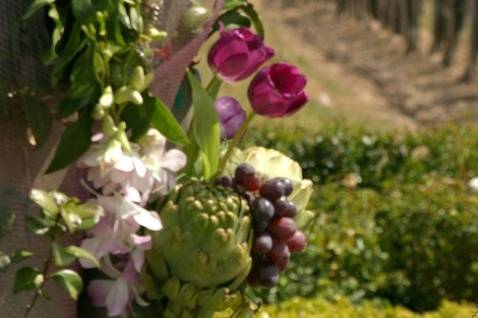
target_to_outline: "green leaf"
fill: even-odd
[[[56,57],[57,57],[56,52],[56,46],[61,39],[64,30],[64,26],[57,8],[55,4],[51,4],[48,11],[48,15],[54,22],[55,26],[52,32],[51,39],[51,43],[50,47],[47,51],[42,54],[42,61],[48,65],[53,62]]]
[[[81,27],[76,23],[69,35],[64,49],[58,52],[59,58],[55,63],[51,76],[53,85],[56,85],[64,76],[65,70],[71,61],[83,50],[87,43],[87,40],[82,36],[82,32]]]
[[[66,95],[60,103],[59,112],[61,118],[69,116],[75,112],[89,106],[95,105],[97,103],[102,91],[98,82],[102,81],[98,74],[102,71],[100,66],[104,64],[97,65],[98,61],[95,62],[95,52],[93,49],[89,48],[75,61],[70,76],[71,83]],[[102,73],[104,77],[104,67]]]
[[[149,95],[145,100],[145,104],[152,103],[154,108],[153,117],[152,115],[151,122],[152,126],[164,135],[170,142],[181,145],[185,145],[189,143],[189,140],[186,133],[166,105],[156,98]]]
[[[29,198],[43,210],[46,216],[53,217],[59,212],[59,209],[55,200],[52,194],[42,190],[36,189],[32,189]]]
[[[76,257],[62,249],[63,248],[56,243],[51,244],[51,251],[53,258],[54,264],[58,267],[64,267],[69,265],[73,262],[75,261]]]
[[[46,104],[45,104],[30,94],[23,94],[23,104],[25,112],[28,127],[30,128],[35,140],[37,146],[39,147],[43,145],[49,137],[53,120],[52,116],[49,109]]]
[[[67,247],[64,250],[64,252],[77,258],[81,258],[86,260],[90,262],[95,266],[99,268],[100,266],[98,259],[88,251],[77,246],[72,245]]]
[[[131,6],[129,11],[129,15],[131,24],[131,26],[137,33],[141,34],[143,31],[143,20],[138,8]]]
[[[52,278],[65,290],[72,299],[77,300],[79,295],[83,288],[83,283],[82,279],[79,274],[72,270],[67,269],[63,269],[52,274]]]
[[[81,20],[83,19],[92,11],[93,7],[91,0],[75,0],[70,2],[72,7],[73,13],[77,20]]]
[[[127,12],[126,8],[123,3],[120,2],[118,5],[119,19],[119,20],[123,25],[129,29],[131,29],[131,23],[130,18]]]
[[[25,250],[19,250],[15,251],[11,258],[12,263],[18,263],[24,260],[33,256],[33,253],[29,251]]]
[[[26,218],[28,228],[35,234],[38,235],[44,235],[49,232],[49,231],[55,224],[56,223],[52,220],[48,220],[48,219],[31,216],[27,216],[27,220]]]
[[[252,4],[248,4],[248,5],[241,7],[242,11],[249,16],[249,17],[252,21],[257,32],[257,33],[263,37],[265,37],[265,32],[264,27],[260,18],[257,12]]]
[[[121,120],[125,122],[129,130],[131,128],[131,140],[136,140],[146,133],[150,126],[151,119],[153,115],[154,111],[154,105],[148,104],[144,104],[140,107],[132,104],[128,104],[124,109],[121,115]]]
[[[203,176],[207,179],[211,178],[217,171],[219,163],[220,151],[220,126],[213,99],[210,96],[191,72],[188,72],[188,76],[192,87],[193,95],[193,108],[194,112],[192,124],[192,131],[195,140],[200,149],[202,157],[204,170],[203,171]]]
[[[40,9],[47,5],[55,2],[55,0],[34,0],[23,17],[23,19],[28,19]]]
[[[236,11],[230,11],[223,14],[219,17],[215,27],[216,30],[219,29],[219,25],[222,24],[225,28],[226,29],[230,29],[239,27],[243,26],[249,28],[252,24],[250,19],[247,17]]]
[[[11,263],[11,258],[7,255],[6,255],[1,252],[0,253],[0,272],[2,272],[2,273],[7,271]]]
[[[182,81],[179,89],[176,95],[173,107],[172,108],[172,112],[175,118],[181,123],[187,115],[191,108],[192,104],[192,91],[191,86],[186,75]]]
[[[14,293],[17,293],[23,291],[37,289],[42,285],[44,281],[44,277],[37,269],[30,267],[23,267],[16,272],[14,283]]]
[[[224,5],[224,9],[225,11],[229,11],[234,10],[242,6],[244,6],[248,4],[247,0],[227,0]]]
[[[87,111],[85,111],[76,122],[66,127],[65,131],[64,131],[54,157],[46,173],[51,173],[65,168],[76,160],[87,151],[91,143],[91,137],[92,119]]]

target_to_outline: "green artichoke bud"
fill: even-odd
[[[159,211],[163,224],[163,230],[153,233],[153,249],[147,253],[147,261],[151,271],[163,285],[163,292],[171,303],[167,310],[179,316],[190,312],[197,316],[201,313],[211,313],[233,306],[238,307],[242,302],[236,299],[242,299],[237,289],[245,280],[250,270],[252,261],[250,257],[251,221],[247,203],[231,190],[209,184],[193,179],[177,186],[170,194],[167,201]],[[164,280],[165,272],[169,273],[169,279]],[[163,267],[164,262],[168,270]]]

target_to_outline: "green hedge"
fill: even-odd
[[[324,130],[315,136],[301,137],[301,132],[260,132],[254,139],[265,146],[274,146],[288,153],[303,164],[306,176],[317,181],[317,189],[312,204],[318,215],[311,228],[310,245],[306,253],[294,256],[290,268],[283,277],[279,288],[260,292],[266,303],[277,303],[295,296],[310,297],[322,296],[331,300],[346,294],[354,302],[367,298],[383,297],[396,304],[400,304],[419,311],[436,309],[443,299],[478,301],[478,197],[467,189],[467,181],[478,172],[478,130],[467,127],[449,127],[426,133],[416,133],[400,136],[338,126]],[[353,180],[362,180],[357,185]]]
[[[271,317],[276,318],[472,318],[477,309],[476,307],[464,304],[458,304],[446,301],[443,303],[437,311],[421,314],[414,313],[402,307],[395,307],[377,302],[365,302],[359,306],[353,305],[350,301],[343,299],[336,302],[329,302],[320,299],[310,300],[306,300],[297,298],[288,301],[275,306],[270,306],[263,309],[269,314],[259,314],[258,317],[263,318]]]
[[[298,128],[279,129],[277,128],[256,130],[251,139],[251,143],[277,148],[302,163],[305,175],[317,183],[340,182],[353,173],[361,180],[358,186],[380,189],[386,180],[391,179],[402,182],[416,182],[426,175],[433,173],[439,175],[465,179],[478,174],[478,129],[467,126],[450,126],[443,128],[430,129],[425,132],[412,133],[401,135],[391,132],[377,132],[358,127],[331,124],[324,127],[318,132],[311,133],[310,129],[305,130]]]

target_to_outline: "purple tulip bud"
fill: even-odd
[[[308,102],[308,97],[304,90],[307,83],[307,79],[296,66],[284,63],[278,63],[262,69],[255,77],[250,84],[248,92],[249,99],[252,107],[257,114],[270,117],[284,117],[292,115],[301,109]]]
[[[222,134],[223,138],[228,139],[232,139],[240,128],[246,118],[246,112],[242,108],[238,101],[231,97],[224,96],[218,98],[215,105],[219,118],[221,125]]]
[[[219,40],[214,45],[211,49],[208,56],[208,61],[210,65],[220,76],[225,82],[234,82],[242,80],[250,76],[266,61],[273,57],[275,53],[273,49],[264,45],[262,37],[255,34],[245,27],[242,27],[230,30],[221,29]]]

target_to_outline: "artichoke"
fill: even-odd
[[[243,283],[251,269],[250,244],[252,233],[248,204],[232,190],[193,179],[179,185],[172,191],[159,211],[163,226],[161,231],[153,233],[153,248],[147,255],[148,266],[159,291],[149,293],[156,295],[164,308],[162,317],[212,317],[215,312],[231,308],[239,310],[245,303],[239,288]]]

